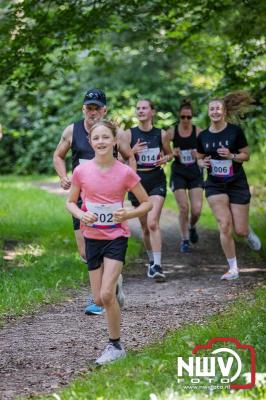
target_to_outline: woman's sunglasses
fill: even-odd
[[[192,116],[188,116],[182,115],[179,117],[183,120],[186,119],[191,120],[192,118]]]

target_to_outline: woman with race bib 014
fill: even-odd
[[[202,169],[199,168],[196,157],[197,137],[201,129],[192,124],[193,112],[191,103],[189,99],[184,99],[181,103],[178,113],[179,123],[171,127],[167,131],[173,144],[173,148],[174,160],[171,166],[171,173],[170,184],[171,188],[174,193],[179,210],[179,226],[181,237],[180,250],[183,254],[189,252],[189,248],[190,242],[194,244],[198,242],[198,234],[196,228],[196,224],[200,216],[202,207],[203,187],[203,178]]]
[[[247,141],[241,127],[228,122],[229,118],[243,113],[252,101],[248,93],[241,91],[237,91],[226,95],[223,99],[218,98],[210,101],[208,107],[208,114],[211,122],[209,128],[203,131],[199,134],[197,143],[198,159],[198,164],[203,167],[207,168],[208,176],[205,185],[206,196],[211,209],[217,221],[219,226],[221,246],[227,259],[229,270],[220,278],[224,280],[233,280],[239,277],[233,231],[239,236],[247,239],[248,243],[253,250],[260,250],[261,246],[260,240],[249,226],[248,221],[250,197],[251,197],[248,182],[242,164],[249,160],[249,151]]]
[[[152,207],[147,194],[141,184],[139,176],[128,166],[115,159],[113,155],[113,149],[117,141],[116,134],[117,128],[109,121],[98,121],[90,128],[89,135],[90,144],[95,152],[95,157],[77,166],[73,173],[70,192],[67,202],[67,208],[73,216],[80,219],[82,231],[85,239],[86,257],[88,266],[93,297],[96,304],[105,308],[109,333],[109,343],[101,356],[95,362],[101,365],[125,356],[125,351],[120,341],[120,309],[124,302],[124,295],[122,291],[122,276],[120,275],[125,259],[128,238],[131,234],[126,220],[145,215]],[[125,208],[123,204],[125,195],[129,190],[133,192],[140,204],[137,208],[129,210]],[[81,210],[76,204],[79,194],[82,200]]]
[[[165,275],[161,266],[161,262],[162,242],[159,221],[167,190],[166,177],[164,172],[161,166],[171,160],[173,156],[171,151],[169,137],[166,131],[153,126],[153,118],[155,114],[155,109],[153,103],[148,99],[144,99],[137,102],[136,113],[139,122],[138,126],[132,128],[126,132],[130,136],[129,140],[135,156],[137,164],[137,172],[141,179],[141,182],[148,194],[153,207],[149,213],[139,218],[141,226],[144,245],[148,255],[149,261],[147,276],[157,281],[165,281]],[[138,201],[132,192],[128,197],[134,207],[138,206]]]

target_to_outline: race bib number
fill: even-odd
[[[91,227],[101,229],[105,229],[116,228],[121,226],[121,224],[116,224],[113,219],[113,212],[121,208],[122,208],[122,203],[119,202],[110,204],[106,204],[92,203],[86,200],[86,204],[87,210],[93,213],[97,216],[98,220],[89,227]]]
[[[160,158],[160,148],[158,147],[156,148],[149,148],[142,150],[139,152],[138,153],[137,165],[143,167],[153,167],[156,165],[156,161]]]
[[[88,159],[79,159],[79,164],[83,164],[83,163],[88,161]]]
[[[192,154],[192,150],[191,149],[189,150],[181,150],[180,153],[180,160],[181,164],[188,165],[195,163],[195,159]]]
[[[232,160],[217,160],[211,159],[210,161],[212,169],[211,175],[218,177],[229,177],[233,176],[233,167]]]

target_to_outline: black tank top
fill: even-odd
[[[187,150],[196,149],[197,147],[197,143],[196,126],[192,125],[192,132],[190,136],[188,137],[182,137],[179,133],[178,129],[178,125],[176,125],[174,135],[173,142],[174,148],[179,147],[181,151],[183,150]],[[193,164],[192,162],[187,164],[182,163],[180,157],[175,157],[175,162],[178,164],[186,165],[187,166]]]
[[[184,137],[180,136],[178,129],[178,125],[175,126],[175,131],[173,141],[174,147],[179,147],[181,150],[196,149],[197,145],[197,139],[196,130],[196,126],[192,125],[192,132],[190,136],[188,137]]]
[[[74,123],[73,131],[72,146],[71,144],[72,154],[72,172],[82,161],[83,160],[88,160],[93,159],[95,154],[88,140],[88,134],[84,126],[84,120],[79,121]]]
[[[189,150],[196,149],[197,147],[197,141],[196,126],[192,125],[192,134],[188,137],[182,137],[179,133],[178,129],[178,125],[176,125],[174,135],[173,142],[174,148],[179,147],[181,151],[181,155],[178,157],[175,156],[174,161],[172,164],[172,169],[176,172],[185,176],[188,174],[194,177],[200,175],[200,170],[195,159],[193,159]]]
[[[138,154],[135,154],[137,165],[137,170],[153,170],[156,168],[161,168],[155,166],[156,161],[160,158],[160,153],[162,149],[161,129],[153,127],[150,131],[142,131],[138,126],[130,129],[131,131],[131,149],[137,142],[139,138],[141,142],[146,142],[148,149]]]

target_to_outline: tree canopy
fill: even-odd
[[[190,1],[156,0],[151,1],[135,0],[126,1],[100,0],[91,1],[79,0],[25,0],[1,1],[0,10],[0,57],[1,109],[0,120],[8,137],[4,138],[0,151],[8,165],[10,152],[15,151],[17,161],[14,167],[17,172],[26,172],[33,169],[42,172],[52,172],[51,155],[63,127],[80,116],[81,103],[84,92],[90,87],[102,87],[107,93],[109,108],[125,127],[132,123],[134,105],[138,96],[151,97],[159,110],[157,123],[161,126],[169,125],[175,118],[175,112],[182,97],[187,96],[192,98],[200,123],[206,127],[206,103],[214,95],[222,95],[236,89],[248,89],[256,100],[256,108],[245,122],[251,144],[262,150],[264,142],[262,132],[266,124],[263,108],[266,102],[266,71],[265,38],[266,4],[264,0],[246,0],[237,2],[230,0],[219,2],[212,0],[194,0]]]

